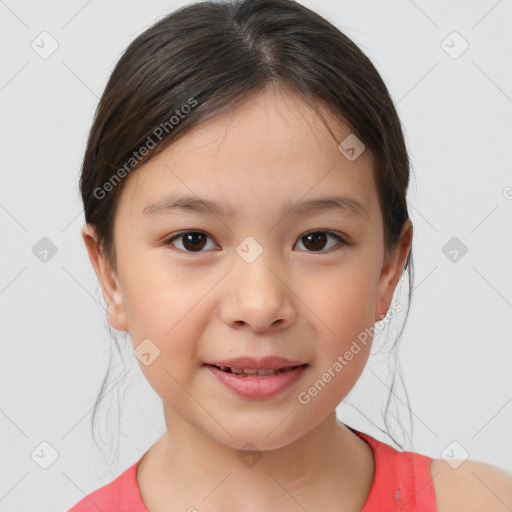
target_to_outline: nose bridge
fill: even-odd
[[[231,276],[232,283],[230,296],[224,308],[224,321],[232,327],[236,325],[245,324],[258,331],[263,331],[275,325],[288,325],[293,319],[295,314],[293,304],[287,286],[285,285],[286,279],[282,272],[283,267],[273,251],[265,247],[253,237],[249,236],[240,243],[236,249]]]

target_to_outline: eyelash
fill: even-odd
[[[334,232],[326,230],[315,230],[313,231],[309,231],[300,236],[299,240],[304,237],[311,234],[324,233],[333,237],[339,242],[339,246],[335,246],[330,248],[326,251],[325,250],[317,251],[305,251],[313,254],[318,253],[320,254],[325,253],[329,253],[336,249],[341,247],[351,245],[341,237],[341,236]],[[213,240],[213,238],[205,232],[197,230],[190,230],[186,231],[183,231],[174,235],[170,238],[169,238],[163,243],[167,246],[172,246],[172,249],[180,252],[184,252],[188,254],[199,254],[206,251],[189,251],[180,249],[173,246],[172,242],[188,234],[200,234],[205,235],[209,238]]]

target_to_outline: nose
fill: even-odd
[[[294,323],[297,314],[293,301],[294,296],[283,272],[272,268],[262,254],[255,262],[248,263],[240,259],[236,261],[233,269],[229,275],[229,289],[228,296],[224,301],[222,309],[222,318],[226,325],[234,329],[239,329],[245,326],[256,333],[285,329]]]

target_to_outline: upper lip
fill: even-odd
[[[231,359],[210,361],[205,363],[205,364],[214,366],[235,368],[242,369],[272,369],[276,370],[285,367],[292,367],[307,364],[298,360],[292,360],[277,356],[268,356],[263,358],[241,357]]]

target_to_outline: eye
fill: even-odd
[[[328,231],[314,231],[306,234],[300,237],[299,241],[305,240],[303,244],[308,250],[308,252],[328,252],[322,250],[328,239],[328,237],[331,237],[338,241],[342,245],[349,245],[340,236],[332,232]],[[333,247],[332,245],[329,249]]]
[[[211,237],[200,231],[187,231],[176,234],[165,242],[166,245],[174,245],[174,240],[183,240],[182,247],[177,248],[185,252],[202,252],[201,250],[206,246],[205,240]]]
[[[201,250],[207,246],[206,240],[210,238],[206,233],[199,231],[184,231],[173,236],[165,242],[165,245],[172,245],[184,252],[204,252]],[[310,232],[300,237],[299,241],[304,240],[303,244],[308,252],[325,252],[325,245],[329,237],[334,238],[340,245],[349,245],[340,236],[332,232],[319,230]],[[174,242],[177,240],[181,243],[181,247],[177,246]],[[332,245],[327,249],[332,249]],[[214,248],[216,247],[214,243]]]

